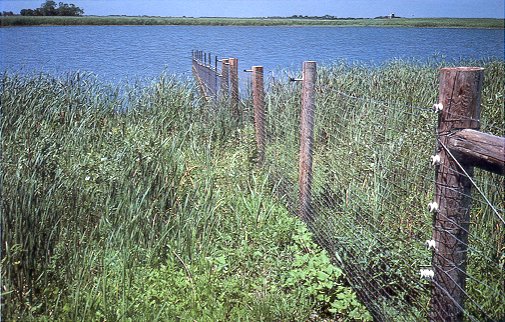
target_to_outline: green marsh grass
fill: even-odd
[[[479,18],[474,19],[466,18],[415,18],[373,19],[366,18],[362,19],[334,19],[330,20],[320,19],[265,18],[221,18],[161,17],[133,16],[98,16],[64,17],[53,16],[49,17],[10,16],[0,17],[0,26],[26,26],[49,25],[201,25],[224,26],[343,26],[407,27],[452,28],[490,28],[501,29],[505,28],[503,19]]]
[[[428,159],[434,152],[437,115],[429,109],[438,98],[438,68],[452,65],[485,66],[485,79],[482,95],[481,130],[503,137],[505,126],[503,106],[505,90],[503,61],[438,63],[421,64],[416,62],[392,61],[377,67],[338,63],[318,69],[318,77],[315,128],[313,187],[314,218],[310,225],[317,241],[333,252],[334,259],[348,272],[347,276],[373,315],[389,321],[400,315],[412,320],[426,319],[428,311],[429,284],[419,280],[419,269],[431,265],[431,253],[423,247],[423,243],[431,238],[432,216],[426,209],[434,194],[434,170]],[[504,297],[503,283],[505,279],[503,267],[503,226],[474,188],[469,252],[467,313],[479,319],[501,320],[505,315],[505,307],[496,299]],[[289,183],[281,192],[290,200],[297,200],[297,185],[300,85],[284,83],[272,86],[267,98],[270,142],[266,158],[272,173],[282,173],[284,181]],[[494,206],[504,213],[504,177],[477,170],[475,180]]]
[[[78,73],[60,77],[47,75],[23,76],[6,73],[1,79],[2,194],[2,317],[6,320],[127,320],[135,321],[168,320],[305,320],[314,312],[322,316],[354,314],[366,319],[367,314],[349,287],[343,285],[343,276],[336,268],[332,269],[333,279],[319,278],[316,273],[322,265],[328,270],[328,257],[312,240],[304,226],[271,197],[267,177],[250,162],[253,138],[250,126],[241,128],[224,107],[205,105],[195,94],[194,85],[164,76],[148,85],[107,85],[96,80],[93,76]],[[328,294],[334,303],[353,301],[330,312],[322,294]],[[309,262],[295,259],[308,258],[311,253],[314,259]],[[310,283],[318,286],[308,290]],[[345,294],[341,300],[335,296]]]
[[[339,63],[319,69],[314,152],[314,208],[317,215],[309,226],[312,233],[286,209],[296,210],[300,85],[278,80],[267,85],[268,131],[267,167],[260,169],[254,163],[254,135],[251,122],[237,123],[226,106],[206,105],[197,95],[193,85],[164,75],[147,85],[107,85],[85,74],[23,76],[4,73],[1,81],[2,199],[2,317],[8,320],[239,320],[308,320],[311,315],[323,318],[369,320],[370,316],[356,300],[356,293],[372,315],[390,318],[399,315],[417,320],[426,318],[429,284],[418,279],[418,267],[430,264],[430,254],[421,244],[431,236],[432,218],[425,209],[433,194],[433,171],[428,162],[433,150],[436,115],[428,111],[437,98],[439,65],[396,61],[377,67]],[[480,307],[495,320],[504,316],[504,308],[495,302],[503,296],[503,228],[488,207],[478,200],[473,203],[467,290],[474,301],[467,302],[468,313],[484,320]],[[504,62],[464,62],[468,65],[483,65],[486,69],[482,100],[482,130],[503,137]],[[503,209],[503,178],[477,170],[476,181],[496,207]],[[324,246],[338,267],[329,265],[327,254],[312,242],[312,238]],[[275,198],[272,193],[281,189],[286,199]],[[252,120],[249,106],[245,105],[245,120]]]

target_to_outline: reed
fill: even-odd
[[[315,310],[321,317],[370,319],[348,286],[353,286],[373,314],[379,306],[387,308],[383,316],[399,315],[420,319],[426,316],[427,286],[418,279],[417,267],[430,262],[429,254],[421,245],[431,234],[431,217],[424,208],[433,194],[432,170],[428,161],[434,146],[433,126],[437,116],[426,111],[437,98],[437,63],[425,64],[396,61],[377,67],[337,63],[319,70],[314,155],[314,187],[315,215],[310,234],[286,209],[295,208],[298,146],[299,85],[277,80],[269,83],[266,97],[268,133],[265,169],[254,166],[254,134],[251,122],[238,123],[226,106],[206,104],[198,97],[193,84],[163,75],[147,85],[110,85],[97,81],[93,76],[79,73],[64,76],[3,74],[1,81],[2,195],[2,317],[8,320],[158,320],[195,319],[307,320]],[[474,202],[472,230],[468,293],[491,317],[503,317],[503,307],[495,303],[503,277],[499,258],[503,245],[503,230],[484,203]],[[482,100],[482,130],[503,136],[504,62],[464,62],[487,67]],[[503,178],[478,171],[476,179],[496,207],[503,208]],[[311,238],[330,250],[329,256],[348,270],[346,282],[336,267],[330,280],[318,272],[329,264]],[[388,293],[390,297],[362,296],[361,279],[374,280],[374,294]],[[468,311],[479,317],[479,307],[470,301]],[[244,120],[252,120],[251,109],[244,105]],[[284,198],[280,200],[271,193],[282,190]]]
[[[166,17],[128,16],[99,16],[65,17],[54,16],[48,17],[6,16],[0,18],[0,26],[29,26],[52,25],[199,25],[222,26],[331,26],[394,27],[443,28],[486,28],[501,29],[505,28],[503,19],[481,18],[409,18],[381,19],[360,18],[358,19],[346,18],[326,20],[320,19],[266,18],[219,18]]]
[[[239,126],[225,107],[205,105],[196,95],[193,85],[164,75],[147,85],[110,85],[99,82],[93,76],[79,73],[58,77],[47,75],[22,76],[6,73],[1,78],[2,194],[2,317],[7,320],[96,320],[170,320],[206,317],[213,320],[252,318],[256,320],[304,320],[316,309],[325,314],[302,283],[285,282],[294,267],[294,259],[307,250],[324,257],[319,247],[312,243],[302,225],[270,196],[267,178],[256,170],[249,161],[251,157],[252,132]]]
[[[418,320],[426,317],[431,288],[419,280],[419,268],[431,265],[431,253],[420,246],[431,238],[432,218],[426,207],[434,195],[433,168],[428,161],[436,147],[435,134],[437,115],[429,109],[438,98],[438,67],[455,64],[466,66],[482,66],[486,69],[482,100],[481,130],[500,136],[504,135],[503,93],[505,69],[504,61],[436,63],[420,64],[414,62],[392,61],[376,68],[340,63],[319,69],[318,76],[314,147],[313,151],[314,163],[312,194],[314,211],[308,222],[318,242],[335,253],[334,260],[345,268],[352,285],[363,292],[361,298],[375,316],[391,321],[399,314],[409,320]],[[500,254],[503,249],[503,226],[480,195],[474,190],[470,244],[467,314],[482,319],[500,320],[505,315],[505,307],[494,300],[503,297],[503,262]],[[281,181],[286,183],[278,189],[288,203],[298,199],[297,176],[297,162],[299,127],[300,86],[296,84],[281,83],[270,88],[267,98],[269,143],[266,155],[271,173],[281,174]],[[503,214],[505,178],[477,170],[475,180],[494,206]]]

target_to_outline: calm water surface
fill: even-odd
[[[304,60],[314,60],[325,63],[341,60],[371,64],[378,64],[396,58],[423,60],[436,60],[504,58],[504,30],[470,29],[385,28],[375,27],[225,27],[202,26],[62,26],[56,27],[30,27],[0,28],[0,69],[28,73],[43,71],[56,74],[79,70],[95,73],[99,78],[112,81],[156,77],[164,70],[171,74],[190,75],[191,49],[202,49],[222,56],[239,58],[240,70],[255,65],[263,65],[268,70],[299,67]]]

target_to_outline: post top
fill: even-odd
[[[482,71],[485,69],[481,67],[443,67],[445,68],[441,68],[440,71],[449,71],[466,72],[475,72]]]

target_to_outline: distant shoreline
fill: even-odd
[[[21,16],[1,16],[0,21],[0,27],[33,26],[49,26],[114,25],[184,25],[223,26],[336,26],[344,27],[348,26],[357,27],[406,27],[429,28],[474,28],[497,29],[505,29],[505,19],[483,18],[395,18],[391,19],[383,18],[364,18],[318,19],[269,18],[200,18],[178,17],[157,17],[135,16],[85,16],[77,17],[47,16],[43,17]]]

